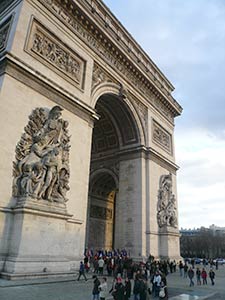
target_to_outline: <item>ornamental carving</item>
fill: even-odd
[[[27,52],[36,58],[51,65],[60,75],[64,75],[65,79],[69,79],[73,81],[72,84],[76,83],[78,87],[83,88],[83,79],[84,75],[85,63],[75,52],[64,46],[64,44],[47,31],[44,27],[35,20],[34,20],[31,27],[29,40],[26,48]]]
[[[141,102],[134,98],[131,99],[137,111],[141,121],[143,128],[144,126],[145,131],[147,131],[148,125],[148,110],[146,106]]]
[[[115,82],[101,67],[96,64],[95,63],[93,68],[92,83],[92,90],[93,92],[94,88],[103,83],[111,82]]]
[[[168,174],[170,175],[163,175],[160,177],[159,186],[158,197],[157,218],[158,224],[160,228],[166,226],[170,226],[176,228],[177,228],[177,220],[176,205],[176,201],[175,196],[172,192],[172,174]]]
[[[172,138],[170,134],[155,121],[153,119],[152,124],[152,136],[153,142],[154,142],[160,146],[165,150],[171,154],[172,154]]]
[[[162,113],[169,121],[173,123],[174,117],[174,113],[167,108],[163,102],[163,97],[160,97],[158,92],[154,90],[147,80],[143,77],[133,65],[133,64],[124,57],[117,51],[115,49],[107,39],[104,39],[101,34],[99,35],[95,34],[98,30],[94,30],[92,25],[88,26],[86,22],[86,24],[82,24],[82,20],[79,19],[78,15],[72,13],[67,9],[62,6],[55,0],[38,0],[43,4],[72,31],[92,49],[104,60],[113,68],[122,75],[125,80],[129,81],[130,84],[133,85],[136,90],[144,95],[152,105]],[[154,75],[155,84],[157,84],[156,78]],[[175,103],[175,100],[171,100]],[[172,96],[167,96],[170,98]]]
[[[113,217],[113,213],[112,209],[107,208],[94,205],[91,205],[90,212],[90,217],[97,218],[105,220],[111,220]]]
[[[70,178],[69,161],[70,137],[68,133],[68,127],[69,123],[61,118],[62,108],[58,106],[54,106],[51,110],[40,108],[35,108],[29,117],[29,121],[25,128],[21,138],[16,147],[16,159],[13,163],[13,196],[17,198],[24,198],[29,197],[37,200],[44,200],[52,202],[64,203],[67,201],[66,194],[69,189],[69,176]]]
[[[3,22],[0,26],[0,51],[1,53],[4,49],[5,51],[6,45],[7,47],[8,38],[11,26],[13,18],[13,15],[10,16],[10,17]]]

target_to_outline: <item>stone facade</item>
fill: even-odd
[[[76,1],[46,0],[6,0],[0,10],[0,123],[3,133],[0,137],[0,174],[2,179],[0,185],[0,274],[10,279],[27,276],[45,276],[69,274],[77,267],[85,247],[126,248],[135,260],[152,254],[156,257],[179,258],[179,235],[177,217],[176,172],[178,168],[175,163],[173,137],[175,117],[181,114],[182,109],[172,96],[173,86],[101,1],[80,0]]]

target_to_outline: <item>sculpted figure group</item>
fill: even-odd
[[[175,227],[176,229],[177,225],[176,206],[175,201],[176,203],[175,197],[172,193],[172,174],[168,174],[170,175],[163,175],[160,177],[159,188],[158,197],[158,201],[157,218],[159,227],[168,226]]]
[[[69,189],[69,150],[70,146],[69,144],[70,138],[68,134],[68,122],[63,120],[61,117],[62,108],[58,106],[54,106],[49,112],[42,108],[36,108],[29,117],[28,125],[24,128],[25,132],[22,136],[20,141],[17,145],[16,150],[16,160],[13,167],[13,174],[14,178],[13,185],[13,193],[14,197],[31,197],[35,199],[42,199],[53,202],[53,201],[63,203],[67,201],[66,194]]]

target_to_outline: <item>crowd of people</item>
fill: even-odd
[[[79,276],[77,280],[79,280],[82,275],[86,281],[87,279],[86,275],[91,269],[94,286],[92,292],[93,300],[105,300],[109,293],[111,294],[114,300],[127,300],[131,299],[131,295],[133,295],[132,299],[137,300],[149,300],[151,295],[157,299],[168,299],[167,276],[170,273],[175,273],[179,267],[180,276],[189,279],[189,285],[194,286],[194,280],[195,276],[197,285],[207,285],[207,278],[209,277],[213,286],[215,283],[215,273],[211,265],[210,271],[207,273],[205,266],[201,270],[198,266],[195,270],[195,264],[191,262],[191,266],[189,267],[187,262],[180,261],[178,264],[175,260],[162,260],[164,261],[155,260],[151,254],[146,262],[134,262],[130,257],[126,250],[122,250],[102,251],[102,250],[94,252],[86,249],[85,254],[84,261],[80,262]],[[108,286],[107,277],[113,276],[113,283]]]

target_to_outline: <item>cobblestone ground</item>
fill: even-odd
[[[92,282],[91,273],[87,282],[83,280],[77,281],[73,278],[64,279],[64,281],[43,280],[19,281],[12,282],[3,280],[0,280],[0,300],[73,300],[91,300]],[[168,275],[169,300],[192,300],[197,299],[201,300],[205,299],[216,300],[225,300],[225,266],[221,266],[217,272],[216,270],[216,283],[214,287],[208,282],[207,286],[195,286],[190,289],[188,279],[181,278],[178,272]],[[112,279],[109,277],[108,282],[109,288],[111,285]],[[112,299],[110,295],[106,300]]]

